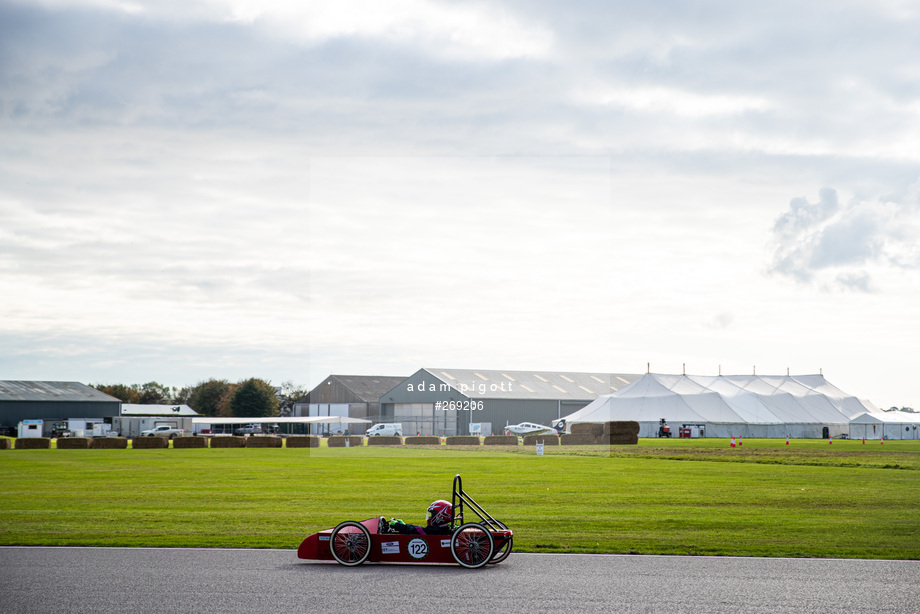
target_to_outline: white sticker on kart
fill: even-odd
[[[441,547],[444,548],[449,548],[450,546],[450,539],[442,539],[441,542]]]
[[[400,551],[399,542],[383,542],[381,545],[383,554],[398,554]]]
[[[411,557],[415,559],[421,559],[428,555],[428,545],[425,540],[418,538],[413,538],[407,545],[407,549]]]

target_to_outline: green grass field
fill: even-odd
[[[295,548],[306,535],[345,520],[385,515],[422,523],[426,506],[434,498],[449,498],[453,474],[461,473],[466,490],[491,513],[515,530],[515,551],[920,559],[920,442],[879,442],[795,440],[788,448],[783,440],[748,440],[741,449],[731,449],[724,440],[641,440],[637,447],[547,447],[545,455],[536,457],[533,448],[379,448],[140,450],[0,450],[0,545],[25,545]]]

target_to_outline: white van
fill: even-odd
[[[402,437],[402,427],[401,423],[382,423],[372,426],[364,435],[368,437],[377,436],[393,436]]]

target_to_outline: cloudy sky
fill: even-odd
[[[190,385],[203,379],[259,377],[313,387],[328,373],[408,375],[421,367],[622,372],[694,373],[823,373],[832,383],[879,406],[920,406],[920,271],[920,2],[895,0],[744,3],[724,1],[600,2],[357,0],[268,2],[261,0],[0,0],[0,378]]]

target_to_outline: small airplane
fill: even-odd
[[[526,422],[518,424],[504,427],[506,431],[512,434],[520,436],[535,434],[554,434],[557,432],[555,428],[534,423]]]

